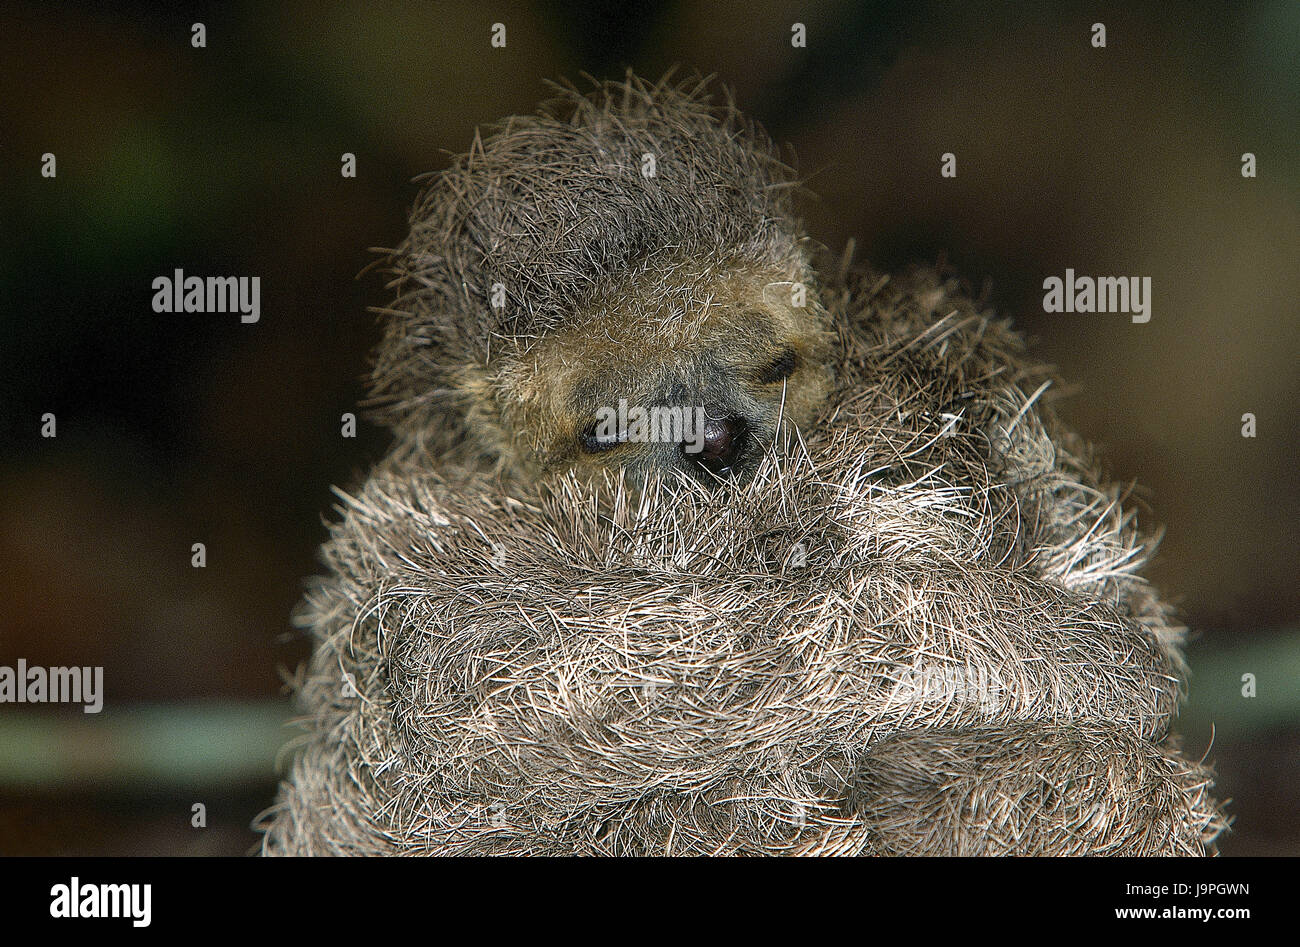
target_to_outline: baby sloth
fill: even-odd
[[[434,181],[413,212],[410,237],[394,256],[399,297],[375,371],[375,394],[399,432],[442,461],[494,466],[507,476],[528,480],[558,470],[680,471],[707,482],[750,475],[782,424],[806,425],[826,399],[833,377],[827,361],[832,334],[808,258],[807,242],[790,208],[793,178],[758,131],[731,109],[720,114],[701,96],[701,85],[651,87],[632,79],[588,97],[569,92],[533,118],[511,118]]]
[[[734,108],[710,105],[702,82],[650,85],[631,76],[583,95],[569,89],[534,116],[507,119],[431,182],[413,210],[409,237],[391,256],[397,292],[372,376],[376,407],[398,436],[392,450],[342,502],[321,556],[326,567],[297,614],[315,647],[296,684],[307,730],[264,830],[266,854],[1129,854],[1205,854],[1225,824],[1206,768],[1182,756],[1170,728],[1182,690],[1182,628],[1139,572],[1151,549],[1118,485],[1103,480],[1084,445],[1045,404],[1052,373],[1029,359],[1017,333],[932,270],[893,276],[820,266],[792,211],[793,174]]]

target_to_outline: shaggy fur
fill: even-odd
[[[834,381],[806,423],[783,425],[751,480],[710,487],[682,476],[601,482],[569,472],[503,481],[498,460],[467,431],[472,389],[450,380],[460,366],[489,364],[488,339],[555,336],[592,293],[659,249],[736,253],[780,270],[803,251],[769,162],[747,146],[695,159],[704,178],[693,191],[648,193],[626,172],[645,150],[704,149],[734,139],[735,112],[708,110],[694,89],[653,89],[631,80],[576,103],[570,119],[507,122],[496,145],[479,145],[448,174],[456,201],[417,209],[417,229],[458,236],[402,292],[376,371],[377,391],[388,399],[398,444],[353,496],[340,491],[339,520],[323,553],[328,572],[310,592],[300,616],[316,647],[297,685],[307,730],[265,832],[266,854],[1205,854],[1224,825],[1205,768],[1182,757],[1168,731],[1182,689],[1181,629],[1139,572],[1151,549],[1117,487],[1102,481],[1083,443],[1059,426],[1046,403],[1052,377],[1026,358],[1020,337],[931,271],[893,278],[824,265],[818,307]],[[602,159],[609,173],[555,166],[600,196],[565,232],[542,232],[491,197],[516,161],[529,173],[508,180],[523,193],[543,193],[551,135]],[[492,312],[479,294],[496,272],[520,287],[507,314]]]
[[[443,465],[492,466],[509,478],[524,481],[583,462],[569,450],[579,429],[611,391],[634,400],[661,397],[660,383],[692,390],[717,371],[689,357],[697,346],[724,331],[732,338],[726,367],[738,376],[756,376],[787,345],[799,350],[806,368],[787,385],[784,416],[805,424],[825,396],[825,326],[803,233],[792,212],[793,174],[776,156],[768,139],[732,107],[711,105],[702,80],[652,85],[631,76],[584,97],[568,87],[533,116],[508,118],[430,182],[412,212],[410,235],[391,257],[396,295],[373,375],[373,400],[402,443]],[[763,420],[767,441],[775,434],[781,389],[766,395],[751,389],[722,396]],[[811,303],[797,314],[781,301],[781,290],[796,284],[809,287]],[[681,369],[671,381],[647,372],[668,354]],[[598,366],[618,384],[599,385]],[[621,456],[623,467],[654,466]],[[583,378],[572,378],[574,365],[586,369]]]

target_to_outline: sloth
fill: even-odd
[[[438,463],[490,464],[514,480],[562,470],[647,472],[677,470],[707,482],[749,475],[782,424],[805,426],[825,400],[831,384],[831,325],[817,294],[809,243],[792,212],[793,176],[758,130],[731,108],[721,113],[703,101],[703,82],[653,87],[630,80],[590,98],[568,91],[533,119],[510,119],[436,180],[414,210],[410,237],[393,258],[400,293],[375,370],[375,395],[400,435],[421,442]],[[629,437],[625,427],[599,431],[598,414],[624,403],[638,409],[672,408],[702,422],[698,437]]]
[[[1007,323],[980,309],[954,278],[925,268],[891,277],[831,256],[808,239],[793,209],[797,180],[761,131],[696,79],[650,83],[631,75],[583,93],[566,86],[534,116],[508,118],[430,181],[412,212],[409,238],[390,255],[395,295],[372,371],[372,408],[394,431],[393,449],[339,505],[320,576],[296,616],[315,648],[295,682],[305,733],[277,801],[261,821],[264,854],[1208,854],[1226,825],[1207,767],[1184,758],[1170,729],[1183,689],[1182,628],[1139,571],[1153,549],[1119,487],[1101,478],[1087,446],[1056,419],[1049,403],[1053,377]]]

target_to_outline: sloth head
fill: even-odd
[[[828,320],[808,258],[808,242],[791,210],[792,171],[776,158],[768,140],[729,105],[712,105],[703,80],[652,85],[630,76],[583,95],[569,88],[533,116],[507,119],[430,182],[411,214],[411,235],[391,257],[397,290],[373,377],[374,401],[402,439],[438,458],[530,476],[553,470],[679,471],[706,481],[745,477],[783,426],[809,423],[830,390]]]

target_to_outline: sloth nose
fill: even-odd
[[[685,456],[717,476],[728,476],[732,474],[735,463],[745,445],[748,435],[748,424],[743,418],[733,416],[719,419],[707,418],[704,425],[701,450],[694,453],[686,451],[687,444],[682,445]]]

